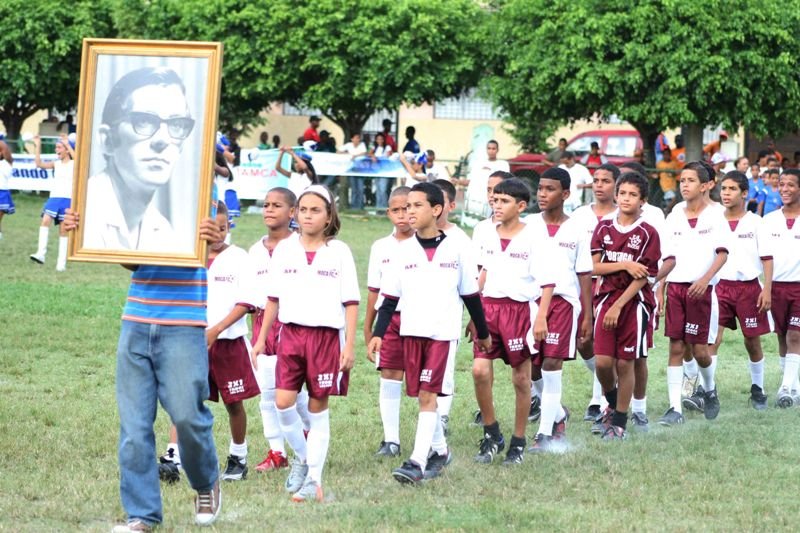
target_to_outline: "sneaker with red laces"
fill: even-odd
[[[199,526],[208,526],[214,523],[218,516],[222,505],[222,496],[219,481],[217,481],[211,489],[207,491],[198,491],[195,500],[195,523]]]
[[[286,456],[281,453],[274,450],[270,450],[266,458],[254,468],[259,472],[263,472],[285,468],[289,466]]]
[[[602,414],[595,422],[592,426],[590,430],[592,434],[602,435],[611,423],[612,415],[613,417],[614,410],[609,407],[606,407]]]
[[[553,426],[552,435],[553,440],[560,440],[565,438],[567,423],[570,417],[570,412],[567,408],[562,406],[565,412],[565,416],[559,421],[554,422]]]

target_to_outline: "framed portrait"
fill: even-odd
[[[206,263],[206,242],[199,239],[199,225],[211,212],[215,149],[221,78],[222,43],[84,39],[82,52],[75,173],[72,207],[80,216],[78,229],[70,234],[69,260],[80,261],[201,267]]]

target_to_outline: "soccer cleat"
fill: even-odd
[[[528,421],[533,422],[538,421],[541,415],[541,399],[537,396],[533,396],[531,400],[530,408],[528,417]]]
[[[415,484],[420,483],[423,479],[423,473],[421,467],[415,462],[407,459],[400,467],[395,469],[392,473],[393,477],[399,482],[405,484]]]
[[[524,453],[524,446],[509,446],[509,448],[505,458],[502,464],[505,466],[511,466],[523,463]]]
[[[141,532],[148,533],[152,531],[152,527],[142,521],[138,519],[128,521],[125,525],[117,525],[112,529],[112,533],[128,533]]]
[[[486,464],[492,463],[495,456],[501,452],[505,447],[505,442],[503,437],[501,434],[499,440],[495,440],[489,433],[485,433],[483,438],[479,443],[479,452],[474,458],[475,462]]]
[[[703,412],[705,405],[705,391],[702,385],[698,385],[690,396],[682,399],[682,404],[684,408],[690,411]]]
[[[395,457],[399,456],[401,452],[400,445],[396,443],[392,442],[381,441],[381,444],[378,451],[375,454],[375,456],[380,457]]]
[[[445,467],[449,465],[452,461],[452,455],[449,448],[444,454],[439,454],[434,452],[429,456],[423,478],[425,480],[433,479],[440,476]]]
[[[565,438],[567,423],[570,417],[570,412],[566,407],[562,406],[565,412],[565,416],[559,421],[554,422],[552,430],[552,438],[556,440],[560,440]]]
[[[169,484],[175,483],[180,480],[180,463],[174,449],[173,448],[169,448],[166,453],[159,457],[158,472],[159,470],[159,478],[163,481]]]
[[[304,463],[301,463],[299,459],[295,457],[292,461],[289,475],[285,483],[285,488],[287,492],[294,493],[298,492],[300,490],[304,483],[308,473],[308,465]]]
[[[781,387],[778,392],[776,402],[777,407],[782,408],[791,408],[794,404],[794,398],[789,389],[785,387]]]
[[[444,415],[440,417],[440,418],[443,430],[443,432],[445,436],[449,436],[449,417],[448,415]]]
[[[289,465],[288,461],[285,455],[274,450],[270,450],[264,460],[255,467],[256,472],[264,472],[288,467]]]
[[[600,416],[590,428],[590,433],[598,435],[602,435],[610,424],[611,418],[614,412],[614,410],[609,407],[607,407]]]
[[[672,426],[682,424],[684,423],[684,418],[682,414],[677,412],[674,408],[670,407],[665,413],[659,420],[658,423],[663,426]]]
[[[314,481],[309,476],[305,481],[300,489],[292,495],[291,500],[298,503],[305,502],[311,502],[315,501],[320,502],[324,502],[324,494],[321,485]]]
[[[611,440],[627,440],[627,432],[622,427],[611,425],[609,425],[605,430],[601,437],[602,440],[610,441]]]
[[[631,422],[632,422],[634,431],[641,432],[649,432],[649,421],[645,413],[633,412],[630,418]]]
[[[483,424],[482,415],[480,410],[477,410],[474,412],[473,421],[470,423],[475,426],[483,426]]]
[[[553,440],[552,436],[541,434],[543,433],[539,433],[535,436],[531,446],[526,450],[530,453],[544,453],[549,452],[553,450]]]
[[[200,526],[209,526],[217,519],[222,505],[222,496],[219,482],[216,482],[210,491],[198,491],[195,500],[195,523]]]
[[[711,420],[716,419],[719,413],[720,409],[720,404],[716,389],[709,391],[705,393],[704,411],[704,415],[707,420]]]
[[[32,254],[29,256],[31,260],[38,264],[44,264],[45,262],[45,257],[44,255],[36,254]]]
[[[227,459],[227,466],[221,478],[226,481],[237,481],[246,479],[248,468],[245,462],[244,463],[240,457],[233,455],[229,455]]]
[[[767,407],[768,398],[763,392],[762,388],[757,385],[753,384],[751,387],[751,392],[750,396],[749,401],[755,410],[765,410]]]
[[[593,405],[588,406],[585,413],[584,417],[584,421],[595,421],[601,414],[601,409],[599,405]]]
[[[682,399],[687,398],[693,395],[697,388],[698,384],[699,374],[693,378],[689,378],[684,372],[681,389],[681,395]]]

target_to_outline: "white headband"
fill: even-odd
[[[329,204],[333,204],[330,192],[324,186],[315,184],[308,187],[301,193],[300,197],[301,197],[308,193],[314,193],[324,198]]]

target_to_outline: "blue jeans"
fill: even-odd
[[[350,209],[363,210],[364,206],[364,178],[350,176],[348,177],[350,190]]]
[[[209,397],[207,345],[204,328],[195,326],[169,326],[123,321],[118,345],[116,391],[120,422],[119,456],[121,501],[129,520],[140,519],[150,524],[160,523],[162,519],[162,507],[155,441],[154,424],[159,400],[177,428],[182,466],[193,489],[202,491],[211,489],[220,475],[212,429],[213,415],[203,402]]]
[[[376,196],[376,209],[386,209],[388,206],[389,189],[394,178],[375,178]]]

